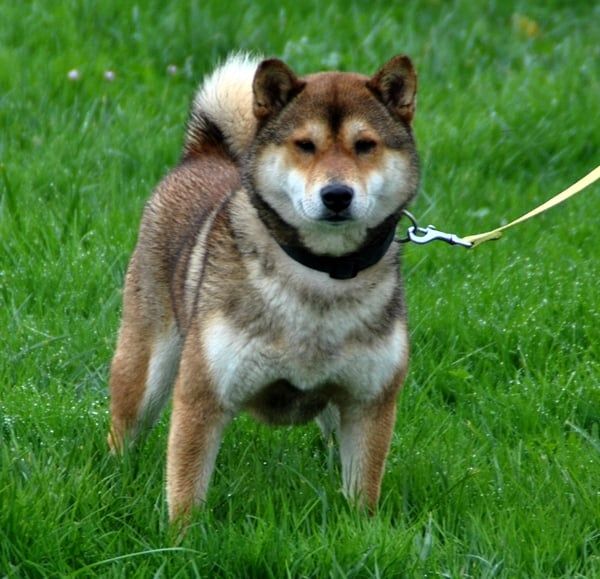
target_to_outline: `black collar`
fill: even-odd
[[[340,256],[318,255],[301,246],[280,245],[284,252],[294,260],[307,267],[321,272],[328,273],[331,278],[341,280],[352,279],[361,271],[370,267],[380,261],[394,240],[397,222],[396,218],[390,223],[386,223],[380,235],[370,243],[355,252]]]

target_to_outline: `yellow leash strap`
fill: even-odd
[[[592,184],[600,178],[600,166],[598,166],[584,177],[543,204],[515,220],[505,225],[491,231],[484,233],[463,237],[462,240],[471,244],[471,247],[475,247],[487,241],[497,239],[501,237],[503,231],[527,220],[559,204],[578,193]]]

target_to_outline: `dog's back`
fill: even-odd
[[[148,271],[155,271],[155,277],[139,287],[145,299],[153,302],[157,291],[163,295],[168,284],[171,305],[180,327],[186,326],[190,312],[183,310],[186,278],[193,250],[210,217],[234,191],[240,188],[239,158],[254,134],[256,122],[252,113],[252,80],[258,61],[244,54],[232,56],[202,83],[193,102],[188,122],[182,160],[160,183],[145,208],[133,265],[141,262],[147,278]],[[162,303],[162,309],[169,311],[168,304]]]

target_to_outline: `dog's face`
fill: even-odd
[[[254,80],[254,110],[260,127],[250,155],[249,176],[252,189],[288,225],[295,229],[303,243],[315,251],[336,254],[352,251],[360,245],[367,232],[404,207],[415,194],[418,180],[418,162],[410,126],[415,110],[416,76],[408,57],[395,57],[371,78],[351,73],[320,73],[299,79],[282,61],[272,60],[261,62]]]

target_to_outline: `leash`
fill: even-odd
[[[420,227],[412,214],[404,209],[402,213],[412,222],[408,228],[406,237],[397,239],[401,243],[410,242],[418,244],[426,244],[438,240],[454,245],[458,245],[469,249],[491,240],[499,239],[505,230],[536,216],[561,203],[593,184],[600,178],[600,165],[580,180],[529,212],[505,225],[484,233],[462,237],[441,231],[432,225],[425,227]]]

